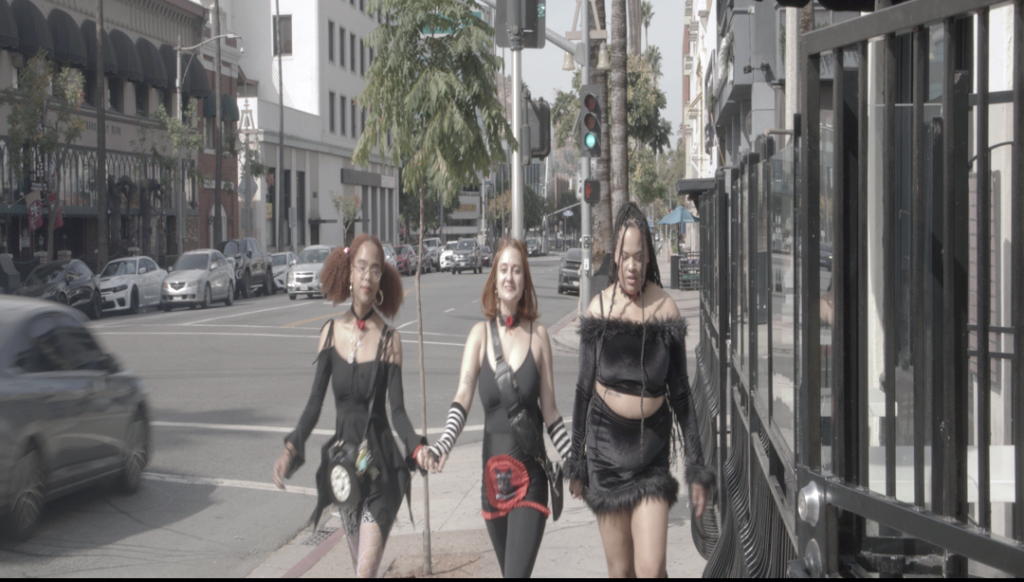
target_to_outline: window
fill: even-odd
[[[366,108],[362,108],[361,113],[361,126],[360,133],[365,132],[366,122],[366,112],[367,114]]]
[[[374,61],[375,57],[373,48],[371,47],[369,50],[369,63],[371,67]]]
[[[277,21],[278,17],[275,16],[273,21],[274,27],[273,33],[274,51],[274,55],[282,54],[287,56],[292,54],[292,26],[291,15],[287,16],[280,16],[280,32],[281,38],[279,43],[277,38],[278,30]]]
[[[357,126],[356,122],[357,118],[357,104],[354,98],[351,103],[351,134],[353,138],[357,137]]]
[[[328,56],[330,62],[334,62],[334,24],[332,21],[328,21],[328,33],[327,37],[328,49]]]
[[[63,314],[47,314],[30,322],[26,330],[30,345],[17,356],[15,363],[27,373],[66,371],[86,369],[101,369],[104,365],[105,355],[87,330],[73,318]]]
[[[356,36],[353,32],[350,36],[350,69],[354,74],[356,70],[356,46],[357,40]]]
[[[124,80],[112,77],[107,79],[108,109],[119,112],[124,112]]]
[[[204,148],[211,150],[215,148],[214,133],[214,129],[215,123],[214,118],[203,118],[204,134]]]
[[[347,104],[347,98],[344,96],[340,96],[340,103],[339,112],[340,116],[339,123],[339,132],[343,137],[346,133],[346,126]]]
[[[335,92],[329,92],[329,132],[334,133],[335,131]]]
[[[365,56],[365,47],[361,42],[359,46],[360,50],[360,75],[365,77],[365,67],[366,63]]]
[[[148,117],[149,101],[149,87],[140,83],[135,83],[136,109],[136,115],[143,117]]]
[[[339,28],[339,33],[338,37],[339,41],[338,43],[339,63],[343,69],[346,65],[345,48],[345,44],[346,32],[345,28]]]
[[[365,0],[360,0],[359,2],[359,6],[361,11],[365,12]]]
[[[95,76],[95,72],[88,72],[82,76],[84,76],[84,100],[86,104],[95,107],[95,90],[96,92]]]

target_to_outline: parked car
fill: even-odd
[[[400,274],[411,275],[415,273],[418,263],[418,258],[412,245],[403,245],[397,250],[396,263],[396,267]]]
[[[458,241],[449,241],[440,253],[440,268],[443,272],[451,269],[453,263],[455,250],[458,245]]]
[[[384,242],[383,247],[385,255],[385,262],[393,267],[397,269],[397,256],[395,251],[391,244],[385,243]]]
[[[539,240],[535,238],[531,238],[526,240],[527,251],[529,256],[537,256],[541,254],[542,247]]]
[[[558,281],[557,286],[559,295],[568,291],[572,291],[579,292],[580,276],[580,268],[582,261],[582,250],[579,248],[570,248],[562,257],[558,274]]]
[[[444,245],[439,237],[428,238],[423,240],[423,260],[424,264],[423,269],[424,273],[428,271],[433,272],[440,270],[440,253]]]
[[[160,307],[167,313],[175,307],[186,305],[193,309],[199,307],[208,308],[216,301],[223,301],[226,307],[232,305],[235,294],[235,277],[231,262],[219,251],[211,249],[202,249],[186,252],[180,256],[162,283]]]
[[[831,271],[833,267],[833,255],[831,243],[819,242],[820,268],[822,270]]]
[[[278,290],[286,290],[286,286],[287,274],[290,267],[297,263],[297,256],[293,253],[291,251],[272,254],[272,268],[274,289],[273,294]]]
[[[480,248],[475,238],[466,238],[460,239],[454,253],[452,268],[452,274],[459,273],[465,270],[470,270],[477,273],[482,272]]]
[[[99,280],[85,263],[76,259],[47,262],[34,268],[14,295],[51,300],[80,309],[94,320],[102,316],[102,301]]]
[[[103,311],[116,311],[127,310],[132,314],[136,314],[145,307],[159,307],[161,300],[161,285],[167,275],[167,271],[159,268],[153,259],[144,256],[118,259],[109,262],[99,276]]]
[[[322,295],[320,276],[321,271],[326,260],[335,247],[327,245],[314,245],[305,248],[298,256],[296,264],[291,266],[288,275],[286,285],[290,300],[295,300],[299,294],[311,297],[315,295]]]
[[[0,300],[0,430],[0,516],[4,517],[7,533],[20,540],[31,537],[44,503],[97,482],[114,479],[125,492],[136,491],[150,453],[148,407],[137,376],[122,371],[114,358],[102,350],[83,323],[85,318],[75,310],[53,302],[4,295]]]
[[[486,245],[481,246],[481,264],[486,267],[490,267],[492,262],[492,255],[490,247]]]
[[[217,246],[217,250],[232,261],[235,275],[235,281],[234,288],[238,296],[248,299],[254,291],[259,291],[266,295],[270,295],[275,292],[273,284],[272,258],[270,254],[261,252],[259,244],[255,238],[241,238],[223,241]]]

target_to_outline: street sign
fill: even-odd
[[[562,213],[564,217],[571,217],[575,214],[570,210],[567,210]]]

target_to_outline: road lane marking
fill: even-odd
[[[313,303],[302,302],[283,306],[239,313],[209,318],[201,320],[177,324],[183,326],[193,325],[201,323],[229,318],[240,317],[271,311],[296,307],[306,305],[310,305]]]
[[[447,310],[446,309],[445,313],[448,313],[454,310],[456,308],[451,308]]]
[[[317,321],[321,321],[332,318],[337,316],[333,314],[325,316],[323,315],[299,321],[294,322],[281,326],[283,328],[293,328],[299,326],[303,324],[312,322]],[[340,304],[339,303],[339,307],[343,307],[350,306],[352,302],[348,302]]]
[[[418,322],[418,320],[413,320],[399,326],[395,328],[397,330],[395,331],[400,330],[405,327],[407,326]]]
[[[217,424],[186,422],[152,421],[151,426],[156,427],[230,431],[276,433],[288,434],[293,432],[293,428],[272,426],[252,425]],[[485,426],[481,424],[468,425],[463,428],[463,432],[469,432],[482,431]],[[334,431],[323,429],[313,429],[312,434],[320,436],[334,436]],[[445,427],[427,428],[427,435],[443,434]],[[572,419],[566,419],[563,424],[571,424]]]
[[[283,491],[279,489],[272,483],[236,480],[183,476],[156,473],[144,472],[141,478],[157,481],[195,485],[209,485],[217,487],[228,487],[299,494],[316,497],[318,493],[316,489],[308,487],[288,486]]]
[[[319,339],[319,335],[276,334],[262,333],[207,332],[206,332],[201,333],[205,336],[255,337],[278,338]],[[100,333],[104,335],[134,335],[175,336],[179,335],[194,336],[196,333],[188,332],[152,332],[130,331],[115,331],[109,332],[102,330],[97,330],[96,333]],[[428,341],[424,341],[424,345],[433,345],[450,346],[464,348],[465,343],[438,342]],[[419,341],[415,339],[402,339],[403,343],[410,343],[415,344]]]

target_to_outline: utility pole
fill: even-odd
[[[222,230],[221,186],[222,176],[222,116],[221,71],[222,64],[221,47],[221,39],[217,38],[215,52],[215,81],[214,85],[215,97],[215,125],[214,130],[216,159],[215,164],[214,209],[213,246],[219,245],[225,236]],[[220,27],[220,19],[219,0],[214,0],[214,37],[221,36]]]
[[[177,148],[178,154],[178,168],[181,178],[179,196],[177,196],[176,225],[177,255],[180,256],[184,251],[184,234],[185,230],[184,225],[186,211],[185,194],[185,178],[183,153],[180,146]],[[181,53],[176,50],[176,78],[177,106],[177,119],[179,123],[183,123],[183,95],[182,91],[183,79],[182,81]],[[182,46],[181,39],[179,33],[177,45],[178,49]]]
[[[547,215],[545,214],[542,224],[542,254],[547,255],[548,251],[548,232]],[[542,190],[543,192],[543,199],[546,205],[548,202],[547,192],[548,194],[549,166],[549,162],[550,156],[544,161],[545,167],[544,182]]]
[[[524,0],[509,0],[507,13],[512,64],[512,130],[519,147],[512,153],[511,178],[511,238],[524,240],[523,221],[523,152],[530,152],[530,144],[522,144],[522,110],[523,106],[522,87],[522,61],[524,17]]]
[[[282,46],[280,7],[280,0],[275,0],[275,4],[277,16],[275,26],[277,41],[276,46],[277,50],[279,74],[279,133],[278,164],[275,177],[275,213],[277,224],[278,235],[275,246],[278,252],[283,251],[284,234],[287,223],[287,217],[283,216],[284,174],[283,166],[284,162],[284,116],[283,83]]]
[[[97,114],[97,149],[95,178],[97,189],[97,236],[98,240],[96,269],[98,273],[107,263],[109,251],[109,226],[107,212],[108,203],[107,198],[105,123],[106,91],[103,57],[104,48],[103,43],[104,18],[103,13],[103,0],[96,0],[97,15],[96,32],[96,77],[94,98]]]
[[[579,310],[579,315],[583,316],[589,304],[591,297],[592,243],[592,229],[591,204],[584,202],[581,206],[582,254],[583,262],[581,272]],[[582,21],[581,26],[583,58],[581,84],[585,85],[590,84],[590,9],[586,2],[582,11]],[[589,152],[584,151],[580,180],[584,181],[590,178],[591,158]]]

